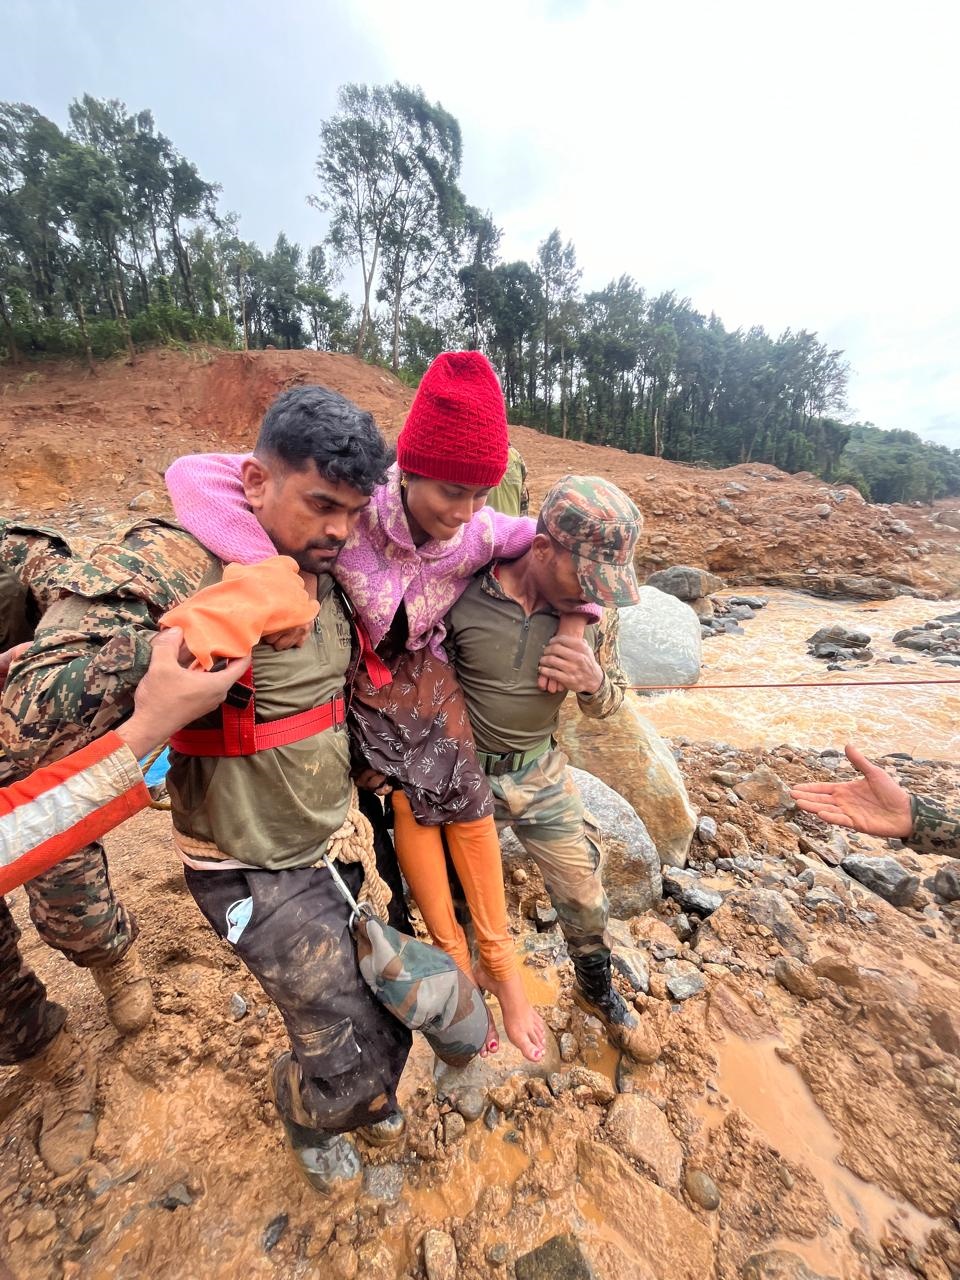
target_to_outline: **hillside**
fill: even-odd
[[[395,439],[414,393],[389,373],[348,356],[306,351],[214,352],[199,348],[187,352],[149,351],[132,367],[118,360],[101,366],[95,378],[73,364],[39,366],[26,373],[7,369],[0,377],[0,514],[63,516],[84,531],[89,517],[115,513],[140,494],[150,491],[137,510],[164,510],[162,470],[178,453],[200,450],[241,450],[250,447],[264,410],[279,390],[312,381],[335,388],[372,412],[389,439]],[[517,425],[510,433],[526,459],[535,504],[554,480],[567,471],[597,473],[614,479],[638,502],[646,518],[641,567],[649,571],[666,563],[693,562],[717,571],[732,585],[770,582],[832,590],[835,574],[879,576],[924,593],[949,596],[960,584],[957,532],[933,519],[930,509],[869,506],[853,489],[832,489],[811,475],[790,476],[764,464],[712,471],[547,436]]]

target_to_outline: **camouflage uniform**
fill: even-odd
[[[557,614],[543,609],[529,615],[502,590],[495,572],[487,571],[473,582],[447,617],[448,649],[464,693],[480,759],[489,775],[498,828],[511,827],[528,854],[538,863],[577,971],[609,964],[608,904],[601,880],[602,846],[598,826],[584,807],[563,752],[552,744],[565,691],[552,695],[538,689],[538,666],[544,646],[557,631]],[[624,597],[624,578],[632,574],[632,550],[639,532],[640,514],[621,492],[591,478],[566,478],[548,495],[540,516],[551,536],[572,552],[584,593],[605,603]],[[605,719],[621,708],[628,681],[620,666],[618,610],[609,609],[601,625],[586,628],[604,677],[595,694],[577,696],[583,714]]]
[[[87,562],[73,558],[65,541],[50,530],[0,524],[0,581],[5,647],[34,637],[29,651],[13,665],[0,701],[0,784],[14,781],[86,744],[127,717],[133,709],[133,692],[150,662],[149,636],[162,612],[201,586],[213,560],[187,533],[158,521],[145,521],[131,528],[118,543],[101,545]],[[119,960],[138,935],[134,919],[112,893],[102,847],[92,844],[27,884],[31,917],[42,939],[77,964],[88,968]],[[16,928],[5,905],[0,912],[0,1062],[21,1060],[45,1046],[63,1022],[64,1010],[46,1000],[42,985],[19,959]]]
[[[919,796],[910,795],[913,828],[910,836],[904,842],[919,852],[960,856],[960,815],[950,814],[938,806]]]

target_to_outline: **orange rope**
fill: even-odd
[[[952,679],[847,681],[841,682],[819,681],[814,682],[774,683],[752,683],[673,685],[659,685],[627,686],[632,691],[685,691],[741,689],[842,688],[851,687],[953,685],[960,684],[960,678]]]

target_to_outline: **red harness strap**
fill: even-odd
[[[320,732],[343,725],[345,721],[345,699],[339,696],[318,707],[264,723],[257,723],[255,717],[253,672],[251,666],[237,684],[250,691],[250,697],[225,701],[221,708],[221,726],[209,729],[183,729],[170,738],[171,748],[185,755],[216,757],[238,757],[297,742]]]
[[[365,668],[368,676],[375,689],[380,689],[392,683],[392,674],[389,668],[377,654],[366,630],[358,616],[354,613],[353,620],[359,643],[360,661]]]

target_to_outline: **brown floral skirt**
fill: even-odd
[[[361,665],[354,682],[348,720],[354,743],[369,766],[398,784],[404,790],[418,823],[429,826],[472,821],[493,814],[493,801],[488,779],[479,765],[464,698],[452,668],[425,648],[414,652],[404,651],[391,666],[394,681],[380,690],[375,688]]]

